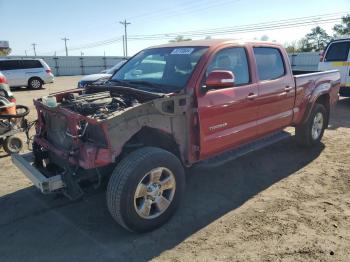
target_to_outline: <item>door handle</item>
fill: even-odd
[[[247,99],[251,99],[250,100],[254,99],[258,97],[258,95],[254,93],[250,93],[247,97]]]
[[[291,91],[294,87],[290,86],[286,86],[284,90],[287,92]]]

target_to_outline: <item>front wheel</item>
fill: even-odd
[[[108,208],[113,218],[121,225],[130,231],[143,232],[150,231],[166,223],[176,211],[184,194],[185,186],[185,175],[183,167],[180,161],[176,156],[169,152],[159,148],[150,147],[146,147],[137,150],[131,153],[124,159],[119,164],[113,172],[107,187],[107,202]]]
[[[327,111],[324,105],[320,104],[315,104],[314,108],[313,108],[309,118],[304,124],[296,127],[296,139],[299,145],[303,146],[308,147],[318,144],[322,138],[328,122],[327,117],[328,116]]]

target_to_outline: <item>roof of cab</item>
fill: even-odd
[[[200,46],[211,47],[224,44],[234,44],[243,45],[248,43],[251,44],[266,44],[277,45],[281,45],[275,42],[259,41],[244,40],[230,39],[206,39],[204,40],[193,40],[189,41],[173,42],[165,44],[149,47],[150,48],[174,47],[181,47],[196,46]]]

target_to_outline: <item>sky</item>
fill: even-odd
[[[244,31],[218,35],[212,33],[199,36],[189,36],[193,39],[202,39],[207,36],[214,38],[252,39],[267,35],[269,39],[282,43],[295,41],[300,39],[314,27],[318,25],[324,28],[329,34],[333,34],[331,27],[341,20],[332,20],[325,24],[318,21],[326,14],[333,14],[332,18],[340,18],[343,13],[350,13],[350,0],[287,0],[183,0],[151,0],[143,1],[129,0],[125,1],[115,0],[62,0],[58,1],[46,0],[0,0],[1,25],[0,30],[0,40],[8,40],[12,49],[12,55],[33,55],[32,43],[36,43],[37,55],[65,55],[63,37],[70,38],[67,42],[69,55],[94,55],[119,56],[123,55],[123,46],[121,38],[124,33],[124,27],[118,22],[125,19],[131,23],[127,28],[127,33],[129,37],[128,46],[128,54],[132,55],[146,47],[168,42],[174,33],[229,27],[234,27],[255,24],[249,32]],[[278,29],[272,28],[254,32],[260,25],[267,22],[306,17],[315,16],[314,23],[307,25],[300,23],[299,27]],[[139,35],[156,35],[149,40]]]

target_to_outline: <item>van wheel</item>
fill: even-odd
[[[28,82],[28,87],[31,89],[41,89],[43,85],[43,83],[41,79],[39,78],[31,78]]]
[[[307,122],[302,125],[296,127],[296,139],[297,143],[301,146],[308,147],[318,144],[321,140],[328,123],[327,116],[327,111],[324,105],[320,104],[315,104],[313,109]]]
[[[107,202],[108,208],[113,218],[122,226],[130,231],[143,232],[150,231],[164,224],[170,219],[177,209],[184,194],[185,186],[185,175],[183,167],[179,159],[171,153],[162,149],[153,147],[145,147],[134,151],[124,158],[118,165],[113,172],[107,187]]]
[[[18,153],[23,147],[23,143],[21,139],[17,137],[13,136],[10,136],[6,138],[3,143],[3,147],[6,153],[11,154]]]

